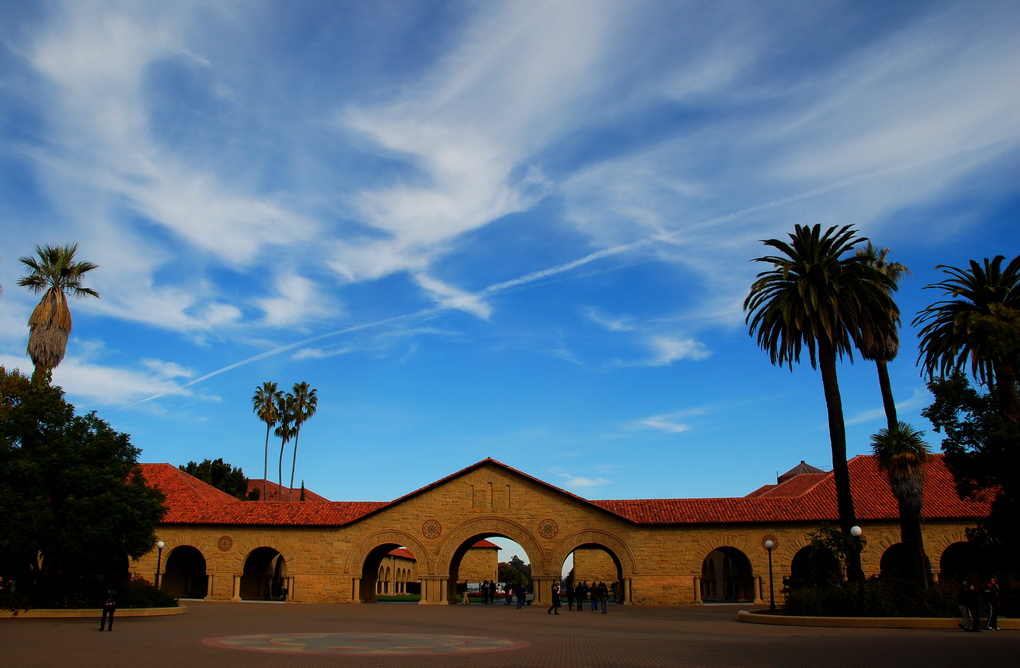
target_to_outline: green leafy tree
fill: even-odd
[[[317,390],[311,388],[307,382],[295,383],[291,396],[292,424],[294,442],[291,477],[289,491],[289,500],[293,489],[299,438],[300,432],[303,424],[314,415],[317,409]]]
[[[262,499],[267,499],[268,457],[268,452],[270,432],[273,426],[275,426],[280,416],[278,411],[282,394],[277,388],[277,383],[267,381],[257,388],[252,398],[253,411],[266,425],[266,431],[264,457],[264,467]]]
[[[165,513],[163,494],[146,484],[136,464],[139,450],[131,444],[128,435],[114,431],[93,412],[77,417],[71,404],[66,402],[59,387],[31,382],[23,375],[0,368],[0,514],[0,570],[13,575],[22,587],[52,589],[59,578],[80,580],[96,575],[111,579],[126,578],[128,560],[149,553],[155,541],[154,529]]]
[[[498,577],[500,581],[505,584],[507,583],[515,585],[520,584],[527,584],[528,578],[522,572],[507,562],[500,562],[498,565]]]
[[[947,465],[953,473],[957,491],[961,498],[973,498],[990,495],[992,499],[990,516],[979,523],[977,531],[969,532],[970,538],[990,549],[1001,566],[1015,567],[1020,561],[1020,535],[1016,525],[1020,508],[1020,426],[1006,415],[994,393],[977,391],[962,371],[956,371],[946,378],[937,378],[928,384],[935,401],[921,412],[944,437],[941,445]]]
[[[930,454],[922,432],[900,421],[893,429],[882,429],[872,437],[872,448],[880,469],[886,473],[894,496],[897,500],[900,523],[901,541],[904,549],[905,559],[904,567],[907,578],[923,590],[928,588],[930,581],[930,567],[924,550],[922,528],[922,510],[925,475],[923,467]]]
[[[30,332],[27,351],[35,366],[33,382],[48,382],[52,371],[64,359],[68,339],[72,328],[72,318],[67,302],[67,293],[75,297],[99,297],[99,293],[83,285],[84,275],[98,266],[88,261],[76,261],[77,243],[61,246],[36,246],[37,257],[24,256],[19,259],[30,272],[18,280],[18,284],[37,294],[43,291],[43,296],[31,315],[29,321]]]
[[[919,361],[927,378],[946,377],[969,366],[975,379],[989,387],[999,402],[1003,415],[1020,425],[1020,393],[1018,389],[1018,370],[1020,366],[1020,254],[1003,267],[1004,255],[980,263],[971,260],[969,270],[943,265],[938,266],[950,278],[925,288],[939,290],[952,297],[935,303],[919,312],[914,321],[914,325],[921,325]]]
[[[875,362],[887,421],[887,429],[894,431],[899,423],[888,370],[888,363],[894,360],[899,350],[898,328],[899,324],[898,312],[890,315],[896,326],[872,338],[862,337],[858,343],[863,357]],[[863,257],[871,266],[881,272],[895,284],[911,272],[901,263],[887,261],[888,248],[878,249],[869,241],[864,249],[857,249],[856,255]]]
[[[186,465],[179,466],[179,469],[210,485],[235,497],[242,500],[256,500],[260,497],[257,489],[248,492],[249,482],[240,467],[236,468],[229,464],[224,462],[222,458],[214,460],[206,459],[199,463],[191,461]]]
[[[773,239],[762,241],[765,245],[777,250],[780,254],[754,258],[756,262],[768,263],[773,267],[758,274],[744,303],[750,333],[756,336],[759,346],[768,353],[774,365],[799,363],[802,350],[807,348],[812,368],[820,369],[826,405],[840,528],[846,534],[856,522],[846,452],[846,433],[837,373],[837,359],[845,355],[852,359],[853,346],[864,341],[874,341],[894,335],[899,312],[891,297],[896,284],[864,257],[849,253],[854,246],[868,240],[857,236],[853,226],[833,227],[822,233],[820,225],[811,227],[796,225],[789,242]],[[848,576],[856,580],[864,580],[858,555],[850,554],[847,561]]]

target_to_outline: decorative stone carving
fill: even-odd
[[[232,538],[228,535],[224,535],[219,538],[217,542],[217,546],[220,550],[225,552],[230,550],[233,546],[233,542]]]
[[[429,539],[436,539],[442,534],[442,526],[440,522],[434,519],[430,519],[423,523],[421,531],[424,536]]]
[[[539,533],[543,538],[550,539],[554,538],[558,532],[558,524],[552,519],[544,519],[539,525]]]

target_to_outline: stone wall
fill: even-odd
[[[802,523],[740,525],[664,526],[636,525],[580,499],[494,464],[471,470],[344,527],[262,527],[219,525],[161,525],[156,533],[167,545],[163,552],[163,570],[181,547],[190,545],[202,555],[210,584],[207,599],[240,600],[260,578],[271,592],[274,577],[286,584],[290,601],[305,603],[354,603],[373,600],[380,562],[391,549],[402,546],[414,553],[424,604],[447,604],[454,600],[455,581],[495,579],[495,559],[467,549],[481,538],[501,535],[519,543],[531,564],[536,603],[547,603],[551,582],[559,579],[564,561],[574,551],[576,577],[590,581],[620,578],[624,602],[644,604],[701,604],[705,590],[718,596],[735,587],[741,600],[759,601],[768,596],[768,554],[762,545],[766,537],[774,538],[773,571],[776,593],[790,571],[792,559],[818,525]],[[866,574],[879,573],[882,553],[899,540],[899,528],[895,522],[863,523],[867,545],[861,557]],[[946,547],[965,539],[964,532],[973,522],[928,522],[925,526],[926,547],[935,572]],[[156,551],[131,564],[133,571],[151,580],[156,570]],[[284,558],[279,574],[267,572],[275,562],[264,560],[275,551]],[[262,558],[266,567],[254,574],[250,568]],[[739,572],[726,576],[726,567]]]

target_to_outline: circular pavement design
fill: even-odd
[[[425,654],[432,655],[478,653],[521,649],[530,646],[528,642],[504,638],[454,635],[383,633],[288,633],[284,634],[260,634],[212,638],[202,641],[207,645],[228,649],[271,652],[284,654],[301,653],[340,655],[402,655]]]

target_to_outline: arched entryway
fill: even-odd
[[[383,597],[420,594],[420,584],[415,573],[418,564],[414,554],[404,546],[392,543],[383,543],[370,550],[363,561],[358,595],[361,602],[377,602]]]
[[[287,578],[286,562],[282,554],[273,548],[261,547],[252,551],[245,561],[239,594],[242,600],[285,600],[287,596],[286,578]]]
[[[586,602],[591,605],[591,588],[604,582],[609,592],[609,600],[614,603],[623,602],[624,580],[623,566],[617,554],[604,545],[596,543],[585,543],[577,547],[571,554],[573,561],[573,567],[568,575],[566,585],[575,588],[568,600],[576,599],[578,584],[589,591]],[[576,600],[579,605],[584,602]]]
[[[800,548],[791,561],[791,575],[784,583],[790,588],[837,584],[842,581],[842,568],[839,559],[829,551],[810,545]]]
[[[509,538],[501,534],[486,532],[467,537],[460,542],[449,557],[449,577],[447,581],[446,596],[448,603],[463,603],[466,597],[472,592],[481,600],[480,588],[482,584],[497,582],[501,585],[506,584],[501,581],[497,546],[486,539],[493,538]],[[530,585],[531,572],[523,573],[528,585]],[[530,572],[531,561],[528,557],[524,559]],[[527,557],[527,552],[521,545],[521,549]]]
[[[755,600],[755,582],[748,557],[737,548],[726,546],[715,549],[706,556],[702,565],[701,597],[704,602],[742,602]]]
[[[982,548],[972,543],[966,542],[958,542],[950,545],[943,551],[939,563],[939,582],[961,582],[965,580],[972,582],[984,581],[990,574],[990,561]]]
[[[185,545],[174,548],[167,557],[165,570],[161,578],[161,587],[170,595],[177,598],[204,598],[207,594],[208,577],[206,571],[206,560],[200,551],[193,546]]]

